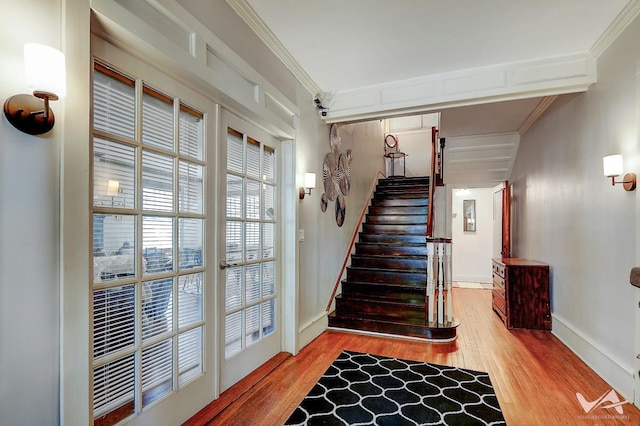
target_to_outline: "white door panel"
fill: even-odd
[[[263,131],[223,110],[221,118],[219,162],[220,212],[219,228],[224,235],[218,243],[219,263],[220,300],[224,301],[219,319],[221,341],[220,346],[221,371],[220,375],[221,391],[225,390],[279,352],[281,348],[280,303],[280,260],[278,235],[279,185],[278,141]]]

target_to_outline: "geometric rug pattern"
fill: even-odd
[[[285,423],[289,425],[454,425],[506,425],[494,390],[487,373],[453,367],[354,352],[343,351],[327,370]]]

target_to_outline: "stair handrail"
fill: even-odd
[[[434,204],[434,200],[436,181],[437,154],[436,139],[436,135],[437,131],[435,127],[432,127],[432,145],[431,168],[430,178],[429,185],[429,190],[427,224],[426,237],[433,237]]]
[[[359,218],[355,226],[353,234],[348,248],[347,249],[340,271],[337,278],[325,312],[329,312],[333,303],[339,285],[342,279],[343,274],[350,257],[356,239],[360,230],[363,220],[372,198],[380,176],[385,179],[387,177],[380,171],[378,171],[372,183],[368,198],[365,199]]]

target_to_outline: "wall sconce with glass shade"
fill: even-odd
[[[49,106],[49,101],[54,101],[66,97],[66,81],[65,58],[63,53],[51,47],[39,44],[29,43],[24,46],[25,83],[32,91],[33,95],[25,94],[14,95],[6,100],[4,104],[4,113],[8,121],[19,130],[25,133],[33,135],[43,134],[54,128],[55,120],[53,112]]]
[[[305,195],[311,195],[311,190],[316,187],[316,173],[305,173],[304,178],[304,187],[299,187],[299,196],[300,200],[304,199]]]
[[[623,184],[624,189],[627,191],[633,191],[636,187],[636,173],[626,173],[623,178],[623,181],[616,182],[614,179],[623,173],[623,155],[618,154],[603,157],[603,166],[604,176],[611,178],[612,185]]]

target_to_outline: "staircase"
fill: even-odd
[[[429,196],[429,177],[408,178],[393,177],[379,180],[376,188],[351,259],[351,266],[347,267],[347,277],[342,282],[342,293],[336,297],[335,311],[329,315],[329,327],[408,336],[436,340],[451,340],[455,338],[457,324],[429,322],[427,308],[427,255],[426,230]]]

